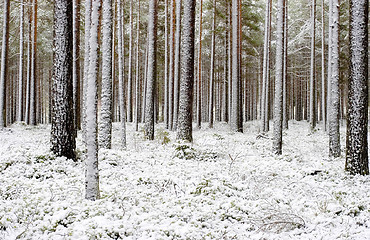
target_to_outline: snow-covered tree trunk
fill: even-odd
[[[321,9],[322,10],[321,15],[322,20],[321,39],[322,39],[321,44],[321,59],[322,69],[321,76],[322,80],[321,81],[321,105],[322,119],[325,132],[326,130],[327,125],[326,116],[326,107],[325,88],[325,80],[326,82],[325,73],[325,27],[324,8],[324,0],[322,0],[322,4]]]
[[[54,0],[54,50],[53,73],[52,104],[51,149],[57,156],[64,156],[70,159],[75,159],[75,149],[76,145],[75,138],[73,108],[73,83],[72,74],[73,68],[72,61],[73,57],[72,14],[72,2],[68,0]]]
[[[130,0],[130,8],[129,23],[130,27],[129,36],[129,55],[128,70],[127,91],[127,121],[132,123],[133,119],[133,108],[132,104],[133,86],[133,39],[134,30],[133,32],[133,0]]]
[[[175,44],[175,49],[174,70],[174,95],[173,124],[172,129],[175,130],[177,129],[178,112],[179,108],[179,96],[180,74],[180,54],[181,46],[180,48],[181,42],[181,14],[182,0],[177,0],[176,3],[176,23]]]
[[[215,89],[214,85],[215,79],[214,80],[215,76],[214,70],[215,66],[215,34],[216,16],[215,11],[216,13],[216,2],[217,1],[213,0],[212,17],[213,17],[212,22],[212,33],[211,52],[211,56],[210,77],[209,84],[210,82],[209,89],[209,128],[213,128],[214,122],[214,93]]]
[[[9,59],[8,61],[9,43],[9,23],[10,5],[10,1],[8,0],[4,0],[3,7],[4,7],[3,14],[3,30],[1,59],[0,86],[0,128],[6,126],[6,118],[7,114],[6,109],[6,88],[8,79],[8,65]]]
[[[329,125],[329,156],[336,157],[340,157],[340,144],[339,121],[340,108],[339,85],[339,6],[339,0],[332,0],[332,25],[329,27],[332,28],[332,35],[330,43],[331,54],[330,65],[331,63],[330,72],[331,74],[329,78],[330,90],[329,115],[328,117]]]
[[[36,71],[37,63],[36,59],[37,43],[37,0],[33,0],[32,10],[33,18],[32,34],[31,53],[31,59],[30,80],[30,104],[29,121],[30,125],[35,125],[37,124],[36,119],[36,94],[37,69]]]
[[[26,93],[25,98],[26,96],[25,107],[25,121],[28,125],[29,124],[29,120],[30,98],[30,84],[31,72],[30,74],[31,66],[31,42],[32,36],[31,38],[32,20],[32,14],[29,13],[28,23],[28,28],[27,47],[27,70],[26,89]]]
[[[229,60],[229,47],[228,45],[229,31],[230,30],[226,29],[225,34],[225,55],[224,60],[224,75],[223,84],[224,86],[223,91],[222,110],[222,116],[221,120],[225,122],[228,122],[228,93],[229,83],[228,79],[229,71],[229,64],[228,66]],[[226,16],[226,24],[224,25],[228,26],[228,19]]]
[[[134,118],[135,126],[135,131],[138,131],[139,115],[140,111],[139,111],[141,99],[140,94],[140,54],[139,50],[140,38],[140,0],[138,0],[137,19],[136,24],[137,26],[136,31],[137,29],[136,38],[136,62],[135,91],[135,120]]]
[[[19,34],[20,38],[19,43],[19,62],[18,83],[18,102],[17,121],[19,122],[23,120],[23,84],[23,57],[24,53],[23,48],[23,34],[24,26],[23,28],[24,10],[24,4],[23,0],[21,0],[20,5],[19,27],[20,32]]]
[[[100,0],[92,0],[92,6],[91,17],[90,42],[88,79],[86,93],[86,139],[85,141],[87,146],[86,173],[85,198],[89,200],[96,200],[100,198],[99,187],[98,155],[98,135],[97,128],[98,130],[97,121],[97,92],[98,70],[98,58],[99,44],[98,39],[99,21],[101,4]]]
[[[232,103],[231,112],[230,125],[232,130],[238,132],[243,132],[242,121],[242,111],[240,97],[241,92],[240,90],[241,86],[240,77],[240,54],[239,47],[240,49],[239,43],[240,45],[239,37],[240,39],[239,32],[239,0],[233,0],[232,3],[232,58],[233,56],[232,63]]]
[[[81,84],[80,86],[81,81],[80,76],[80,0],[73,0],[73,102],[74,116],[75,130],[81,129],[81,118],[80,109],[80,92]]]
[[[121,4],[121,1],[117,1],[118,23],[117,22],[118,47],[117,45],[118,53],[118,74],[119,96],[120,115],[121,125],[121,134],[120,132],[122,148],[126,148],[126,120],[125,97],[125,93],[124,70],[124,46],[123,23],[123,16],[122,12],[123,12]]]
[[[194,45],[195,23],[195,0],[185,0],[184,3],[184,9],[183,32],[182,36],[183,40],[182,55],[182,71],[180,85],[180,90],[179,113],[178,120],[177,139],[192,142],[192,119],[193,93],[194,71]]]
[[[312,0],[311,7],[311,56],[310,61],[311,59],[310,66],[310,119],[309,121],[311,130],[315,129],[316,125],[316,88],[315,67],[315,31],[316,11],[316,0]]]
[[[276,62],[275,66],[276,70],[275,77],[276,75],[275,82],[275,95],[274,118],[273,146],[273,153],[278,155],[282,155],[282,132],[283,110],[283,65],[284,51],[283,47],[284,43],[284,25],[283,27],[285,4],[285,0],[278,0],[277,4],[277,18],[276,41]]]
[[[168,123],[168,115],[169,111],[168,109],[169,105],[168,100],[169,102],[169,75],[168,77],[169,70],[168,65],[169,61],[168,44],[168,37],[169,33],[168,28],[168,0],[165,0],[165,32],[164,36],[165,40],[165,59],[164,80],[165,81],[164,86],[164,118],[165,128],[167,129],[169,128]]]
[[[150,0],[149,3],[148,33],[148,69],[146,91],[146,103],[145,110],[146,108],[145,119],[145,134],[146,138],[150,140],[154,140],[154,124],[155,120],[154,117],[155,99],[155,95],[157,71],[157,61],[156,57],[157,49],[157,4],[158,6],[157,0]]]
[[[288,81],[288,5],[286,1],[285,3],[284,16],[284,51],[283,72],[283,129],[288,129],[289,112],[288,109],[288,95],[287,91]]]
[[[199,40],[198,59],[198,68],[197,97],[197,104],[196,108],[197,112],[196,117],[196,124],[198,129],[202,128],[201,127],[201,123],[202,101],[202,25],[203,19],[202,21],[203,13],[203,0],[200,0],[200,4],[199,21]]]
[[[345,165],[346,170],[352,174],[356,174],[369,175],[368,144],[368,62],[368,12],[369,4],[368,0],[350,0],[350,60],[349,91],[347,125],[347,136],[346,167]]]
[[[176,0],[170,0],[171,2],[170,25],[170,33],[169,54],[169,91],[168,96],[169,102],[168,107],[169,111],[168,116],[169,124],[169,129],[172,130],[173,125],[173,121],[174,91],[174,55],[175,29],[175,6]]]
[[[83,139],[86,139],[86,95],[88,78],[89,64],[89,56],[90,44],[89,37],[90,39],[91,19],[91,8],[92,0],[85,0],[85,20],[84,45],[84,63],[83,84],[83,103],[82,118],[83,116],[82,123],[82,127]]]
[[[99,127],[99,146],[103,148],[109,149],[111,148],[112,134],[112,53],[112,45],[113,19],[112,0],[103,0],[102,11],[102,72],[101,95],[101,109]]]
[[[265,23],[264,38],[263,71],[263,77],[261,101],[261,114],[260,112],[262,130],[263,132],[267,132],[269,128],[268,125],[269,120],[268,113],[268,95],[269,89],[268,91],[269,79],[269,67],[270,45],[270,25],[271,21],[270,20],[271,16],[270,7],[271,1],[267,0],[266,3]]]

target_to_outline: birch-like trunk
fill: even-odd
[[[52,115],[51,138],[52,152],[58,156],[64,156],[70,159],[75,159],[75,149],[76,145],[75,138],[73,108],[73,81],[72,77],[73,65],[72,61],[73,57],[72,14],[72,3],[68,0],[55,0],[54,5],[54,50],[53,73],[52,102]]]
[[[284,50],[283,71],[283,129],[288,129],[289,112],[288,107],[288,56],[288,4],[289,3],[285,2],[284,17]]]
[[[340,107],[339,84],[339,6],[339,0],[329,0],[332,1],[332,25],[330,26],[332,33],[332,35],[330,43],[331,47],[330,72],[331,74],[329,79],[330,89],[329,115],[328,117],[329,125],[329,156],[335,157],[339,157],[341,153],[340,146],[339,120],[340,112]]]
[[[123,23],[122,5],[121,1],[117,1],[118,22],[117,25],[118,44],[117,48],[118,50],[118,74],[119,96],[120,115],[121,127],[121,133],[120,133],[122,148],[125,149],[127,144],[126,143],[126,120],[125,97],[125,92],[124,69],[125,64],[124,57],[124,46]]]
[[[170,25],[170,33],[169,54],[169,84],[169,91],[168,95],[169,101],[168,107],[169,111],[168,116],[169,124],[169,129],[173,131],[173,116],[174,96],[174,55],[175,49],[174,51],[175,33],[175,10],[176,0],[170,0],[171,2],[171,7],[170,20],[171,18]]]
[[[194,56],[195,14],[195,0],[185,0],[184,3],[184,11],[183,32],[182,36],[183,40],[182,55],[182,71],[180,85],[179,115],[178,120],[177,139],[192,142],[192,118],[193,94],[194,72]]]
[[[73,0],[73,100],[74,118],[75,130],[81,129],[81,114],[80,103],[81,105],[80,96],[81,81],[80,76],[80,0]]]
[[[322,119],[325,132],[327,129],[326,110],[326,103],[325,92],[326,94],[325,87],[325,80],[326,82],[325,73],[325,27],[324,8],[324,0],[322,0],[322,6],[321,11],[322,9],[321,16],[322,20],[321,39],[322,37],[321,46],[321,62],[322,66],[321,79],[322,77],[321,84],[321,105]]]
[[[98,153],[97,112],[97,92],[98,70],[98,57],[99,45],[98,36],[100,11],[101,5],[100,0],[93,0],[92,3],[91,22],[90,39],[90,47],[88,77],[86,103],[86,139],[85,141],[87,146],[86,173],[85,198],[89,200],[96,200],[100,198],[99,187]]]
[[[133,120],[133,115],[132,111],[133,109],[132,105],[133,85],[133,71],[132,73],[133,67],[133,32],[134,34],[133,27],[133,0],[130,0],[130,10],[129,23],[130,27],[129,36],[129,55],[128,70],[127,91],[127,122],[132,122]]]
[[[175,130],[177,129],[178,109],[179,109],[179,95],[180,73],[180,54],[181,46],[180,48],[181,42],[181,14],[182,0],[177,0],[176,3],[176,23],[175,44],[175,49],[174,70],[174,90],[173,121],[173,125],[172,129]]]
[[[138,131],[139,116],[139,112],[140,104],[141,99],[139,95],[140,93],[140,54],[139,50],[140,36],[140,0],[138,0],[137,19],[136,26],[137,24],[136,43],[136,67],[135,86],[135,116],[134,120],[135,124],[135,131]]]
[[[99,146],[106,149],[110,149],[112,140],[112,54],[113,56],[112,46],[113,38],[112,40],[113,26],[113,19],[112,0],[103,0],[102,11],[102,72],[101,95],[101,109],[99,127]]]
[[[36,70],[37,64],[36,58],[37,44],[37,0],[33,0],[32,10],[33,18],[32,34],[31,51],[31,60],[30,81],[30,112],[29,121],[30,125],[35,125],[37,124],[36,119],[36,93],[37,69]]]
[[[156,57],[157,47],[157,4],[158,6],[157,0],[150,0],[149,5],[148,31],[148,72],[147,76],[146,97],[146,103],[145,110],[146,108],[145,119],[145,134],[146,138],[150,140],[154,140],[154,125],[155,119],[154,114],[155,114],[154,110],[155,106],[155,95],[157,71],[157,65],[156,67],[157,61]]]
[[[215,66],[215,34],[216,16],[215,11],[216,13],[216,2],[217,1],[213,0],[212,17],[213,17],[212,24],[212,33],[211,52],[211,60],[210,73],[210,77],[209,84],[210,82],[209,89],[209,128],[213,128],[214,122],[214,96],[215,86],[214,88],[215,76],[214,70]]]
[[[23,48],[23,34],[24,26],[23,28],[24,16],[24,4],[23,0],[21,0],[20,5],[19,27],[20,32],[19,49],[19,62],[18,83],[18,102],[17,121],[19,122],[23,120],[23,84],[23,57],[24,53]]]
[[[369,4],[367,0],[350,0],[350,60],[349,91],[347,125],[347,138],[346,165],[345,167],[348,172],[352,174],[356,174],[369,175],[368,144],[368,62],[368,12]]]

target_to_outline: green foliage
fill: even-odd
[[[189,160],[191,159],[195,159],[196,157],[196,150],[193,148],[188,144],[182,143],[184,144],[177,143],[179,144],[175,145],[175,152],[174,157],[181,159]]]
[[[158,139],[162,145],[166,145],[171,141],[169,137],[169,132],[162,128],[159,128],[156,133],[156,139]]]

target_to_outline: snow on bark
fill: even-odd
[[[274,118],[273,146],[273,150],[274,154],[281,155],[282,153],[282,132],[283,110],[283,65],[284,51],[283,47],[284,43],[284,28],[283,24],[284,18],[284,0],[278,0],[277,11],[277,18],[276,41],[276,61],[275,95]]]
[[[157,0],[150,0],[149,3],[148,33],[148,67],[146,88],[145,125],[145,137],[150,140],[154,140],[154,122],[155,94],[155,90],[157,71],[157,61],[156,57],[157,47],[157,7],[158,3]]]
[[[8,61],[9,39],[9,18],[10,4],[9,0],[4,0],[4,4],[3,5],[4,9],[3,16],[3,26],[2,49],[1,55],[0,86],[0,128],[6,126],[6,89],[8,73]]]
[[[133,71],[132,73],[133,67],[133,0],[130,0],[130,9],[129,24],[130,28],[129,35],[129,55],[128,70],[127,91],[127,120],[128,122],[132,122],[133,118],[132,110],[133,110],[132,104],[133,86]]]
[[[174,70],[174,89],[173,120],[173,125],[172,129],[176,131],[177,125],[179,106],[179,95],[180,73],[180,54],[181,46],[180,48],[181,42],[181,12],[182,0],[177,0],[176,3],[176,23],[175,44],[175,49]]]
[[[77,130],[81,128],[81,124],[80,103],[81,103],[80,98],[81,83],[80,72],[80,0],[73,0],[73,101],[74,115],[74,119],[75,129]]]
[[[37,0],[33,0],[32,10],[33,20],[32,33],[31,54],[31,59],[30,80],[30,101],[29,120],[29,124],[32,125],[36,125],[36,80],[37,82],[36,77],[37,73],[36,69],[37,65],[36,59],[37,43]]]
[[[328,116],[329,128],[329,156],[338,157],[340,156],[340,143],[339,122],[340,108],[339,85],[339,5],[339,0],[332,0],[332,13],[331,27],[331,35],[330,48],[331,52],[330,67],[330,75],[329,79],[330,89],[330,95]]]
[[[192,142],[192,120],[193,94],[194,72],[194,45],[195,23],[195,0],[185,0],[184,3],[184,12],[182,32],[183,32],[182,39],[183,37],[182,56],[182,69],[180,85],[179,111],[178,122],[177,135],[177,139]]]
[[[325,132],[327,129],[326,111],[326,107],[325,88],[325,42],[325,27],[324,8],[324,0],[322,0],[321,11],[322,11],[321,15],[322,19],[321,40],[322,38],[321,45],[322,45],[321,50],[322,70],[321,77],[322,78],[321,83],[321,101],[322,119]]]
[[[19,21],[20,19],[19,27],[20,31],[19,50],[19,62],[18,81],[18,102],[17,121],[19,122],[23,120],[23,70],[23,43],[23,32],[24,26],[23,28],[24,9],[24,5],[23,0],[21,0],[20,5],[20,12]]]
[[[239,67],[240,63],[240,56],[239,47],[240,49],[239,42],[240,44],[239,37],[239,0],[233,0],[232,3],[232,58],[233,56],[232,63],[232,96],[231,100],[232,100],[230,124],[232,130],[238,132],[243,132],[242,121],[241,105],[240,96],[241,92],[240,71]]]
[[[174,53],[175,29],[175,1],[177,0],[170,0],[171,2],[170,25],[170,35],[169,56],[170,54],[169,61],[169,84],[168,82],[169,88],[168,98],[169,103],[168,106],[169,114],[168,112],[169,129],[173,131],[173,109],[174,95],[173,91],[174,87]]]
[[[263,78],[261,100],[261,114],[260,112],[262,130],[263,132],[267,132],[269,127],[268,126],[268,109],[267,111],[268,105],[268,99],[269,71],[269,66],[270,44],[270,22],[271,14],[270,12],[271,4],[270,0],[266,0],[265,27],[264,45],[263,66]]]
[[[310,61],[311,59],[310,66],[310,117],[309,122],[310,120],[310,126],[311,130],[315,129],[316,125],[316,89],[315,68],[315,31],[316,11],[316,0],[312,0],[311,11],[311,56]]]
[[[103,0],[102,13],[102,68],[101,101],[101,109],[99,127],[99,146],[103,148],[109,149],[111,148],[112,128],[112,35],[113,21],[112,0]]]
[[[141,85],[140,80],[140,51],[139,47],[140,41],[140,0],[138,0],[138,5],[136,21],[137,28],[136,29],[137,33],[136,34],[136,67],[135,86],[135,131],[138,131],[139,120],[140,116],[141,99],[140,92]]]
[[[119,103],[120,109],[121,131],[121,138],[122,148],[126,148],[126,120],[125,97],[125,93],[124,70],[124,46],[123,23],[123,16],[121,6],[121,1],[117,1],[118,22],[117,27],[118,27],[117,31],[118,39],[118,71],[119,93]]]
[[[352,174],[360,174],[365,175],[369,174],[368,149],[368,142],[367,138],[368,128],[368,0],[350,0],[350,58],[349,93],[347,124],[347,137],[346,166],[345,165],[346,170]]]
[[[101,5],[99,0],[93,0],[92,3],[91,22],[90,37],[89,66],[88,73],[86,97],[86,140],[85,140],[87,147],[86,170],[86,189],[85,198],[89,200],[94,200],[99,199],[99,183],[98,160],[97,123],[97,91],[98,69],[98,55],[99,45],[98,40],[99,18]]]
[[[197,113],[196,118],[197,128],[200,129],[201,127],[202,98],[202,28],[203,4],[203,0],[200,0],[199,27],[199,40],[198,59],[198,67],[197,96],[197,103],[196,109]]]
[[[283,72],[283,129],[288,129],[289,112],[288,109],[289,108],[288,103],[287,85],[288,79],[288,5],[286,1],[285,3],[284,16],[284,51]]]
[[[73,107],[72,84],[72,47],[73,43],[72,34],[72,2],[65,0],[56,0],[54,3],[54,51],[53,74],[52,100],[51,139],[51,150],[58,156],[64,156],[70,159],[75,159],[75,143]]]
[[[212,34],[211,53],[211,61],[210,72],[210,76],[209,85],[210,83],[209,90],[209,128],[213,128],[214,122],[214,93],[215,89],[214,85],[215,79],[214,81],[215,75],[214,71],[215,63],[215,30],[216,20],[215,22],[216,16],[215,12],[216,10],[216,2],[217,1],[213,0],[213,7],[212,14],[213,18],[212,23]]]
[[[168,105],[169,81],[168,70],[169,72],[168,64],[169,60],[168,47],[168,34],[169,36],[168,27],[168,0],[165,0],[165,32],[164,36],[165,40],[165,68],[164,72],[165,76],[164,95],[164,118],[165,128],[168,129]]]

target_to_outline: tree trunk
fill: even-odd
[[[37,0],[33,0],[32,12],[33,16],[32,36],[31,51],[31,56],[30,85],[30,115],[29,119],[30,121],[30,125],[35,125],[37,124],[36,119],[36,92],[37,88],[36,84],[37,78],[37,69],[36,71],[37,63],[36,59],[37,43]]]
[[[112,45],[113,19],[112,0],[103,0],[102,13],[103,11],[102,34],[102,72],[101,95],[101,112],[100,116],[99,137],[99,146],[106,149],[110,149],[112,140],[112,54],[113,56]]]
[[[145,134],[146,138],[150,140],[154,140],[154,121],[155,121],[154,117],[155,111],[154,113],[155,103],[155,95],[157,71],[157,60],[156,56],[157,50],[157,4],[158,6],[157,0],[150,0],[149,5],[148,31],[148,72],[147,76],[146,97],[146,103],[145,110],[146,108],[145,119]]]
[[[197,128],[199,129],[201,128],[201,124],[202,102],[202,28],[203,4],[203,0],[200,0],[200,6],[199,25],[199,40],[198,59],[198,75],[197,94],[197,111],[196,118]]]
[[[182,0],[177,0],[176,3],[176,24],[175,45],[175,50],[174,71],[174,95],[173,124],[172,129],[175,130],[177,129],[178,109],[179,109],[179,95],[180,73],[180,52],[181,46],[180,48],[181,42],[181,14]]]
[[[136,78],[135,85],[135,131],[138,131],[139,116],[139,112],[140,104],[141,99],[139,95],[140,93],[139,88],[140,90],[140,55],[139,51],[140,33],[140,0],[136,1],[138,2],[137,24],[136,49],[136,75],[135,80]]]
[[[212,17],[213,15],[212,26],[212,34],[211,53],[211,60],[210,73],[210,77],[209,84],[210,82],[209,93],[209,128],[213,128],[214,122],[214,96],[215,86],[214,88],[215,80],[215,75],[214,71],[215,65],[215,34],[216,16],[215,11],[216,13],[216,2],[217,1],[213,0]]]
[[[239,43],[240,45],[239,36],[239,0],[233,0],[232,3],[232,58],[233,56],[232,63],[232,106],[231,117],[230,122],[232,130],[238,132],[243,132],[242,123],[242,117],[241,110],[242,112],[240,101],[241,86],[240,77],[240,58]]]
[[[310,77],[310,126],[311,130],[314,130],[316,126],[316,96],[316,89],[315,68],[315,30],[316,10],[316,0],[312,0],[311,11],[311,56]]]
[[[188,0],[184,2],[184,9],[183,36],[182,61],[182,72],[180,86],[179,116],[178,120],[177,139],[192,142],[192,114],[193,90],[194,68],[194,43],[195,21],[195,0]]]
[[[80,73],[80,18],[80,0],[74,0],[73,3],[73,103],[74,115],[75,131],[81,129],[81,124],[80,93],[81,87],[80,82],[81,84]]]
[[[8,61],[9,43],[9,23],[10,5],[10,1],[8,0],[4,0],[3,25],[2,51],[1,56],[1,65],[0,88],[0,128],[2,127],[6,127],[6,119],[7,115],[6,108],[7,105],[6,100],[6,90],[8,74],[8,65],[9,59]]]
[[[325,92],[326,94],[325,87],[325,80],[326,82],[325,75],[325,28],[324,9],[324,0],[322,0],[322,32],[321,30],[322,39],[321,44],[322,44],[321,48],[322,66],[322,71],[321,76],[322,80],[321,85],[321,107],[323,125],[325,132],[327,129],[326,110],[326,103]]]
[[[50,149],[58,156],[64,156],[75,161],[75,150],[76,146],[74,125],[73,108],[73,84],[72,73],[73,69],[72,62],[73,56],[72,15],[72,2],[65,0],[55,0],[54,5],[54,55],[53,78],[52,103],[52,116],[51,139],[52,148]]]
[[[133,116],[132,112],[133,108],[132,106],[133,84],[133,75],[132,71],[133,67],[133,0],[130,0],[130,21],[129,46],[129,56],[128,71],[127,90],[127,122],[132,122],[133,120]]]
[[[286,1],[285,3],[284,16],[284,50],[283,71],[283,129],[288,129],[289,112],[288,109],[288,5]]]
[[[165,80],[164,89],[164,118],[165,128],[167,129],[169,128],[168,124],[169,124],[168,116],[169,110],[169,75],[168,77],[169,70],[168,65],[169,61],[168,46],[168,37],[169,33],[168,28],[168,0],[165,0],[165,32],[164,36],[165,40],[165,59],[164,82]]]
[[[21,0],[20,5],[20,14],[19,21],[20,19],[19,28],[20,32],[19,49],[19,63],[18,82],[18,102],[17,121],[19,122],[23,120],[23,71],[23,30],[24,8],[24,4],[23,0]]]
[[[169,129],[172,130],[173,128],[173,118],[174,98],[174,55],[175,29],[175,6],[176,0],[171,0],[171,9],[170,20],[171,18],[170,25],[170,40],[169,55],[170,53],[169,62],[169,106],[168,104],[169,112],[169,117],[168,115],[169,123]]]
[[[277,19],[276,42],[276,62],[275,97],[274,120],[273,148],[274,154],[278,155],[282,155],[282,132],[283,110],[283,65],[284,51],[283,47],[284,43],[284,28],[283,24],[284,20],[285,0],[278,0],[277,11]]]
[[[340,157],[340,145],[339,122],[339,112],[340,108],[339,89],[339,5],[339,0],[329,0],[332,1],[332,12],[329,14],[332,14],[332,25],[329,27],[332,28],[332,35],[330,43],[331,54],[330,65],[330,91],[329,116],[329,156],[336,157]]]
[[[118,71],[119,99],[120,112],[121,130],[121,140],[122,148],[125,149],[126,147],[126,120],[125,97],[125,92],[124,69],[124,46],[123,23],[123,17],[121,5],[121,1],[117,1],[118,23],[117,22],[118,30],[117,28],[118,42]]]
[[[346,164],[345,168],[349,173],[354,174],[369,175],[368,148],[368,142],[367,138],[368,128],[368,12],[369,4],[367,0],[350,0],[350,62],[349,89],[347,125],[347,139]]]
[[[88,78],[87,86],[86,107],[87,118],[86,119],[86,139],[85,141],[87,145],[86,172],[86,193],[85,198],[89,200],[96,200],[100,198],[99,187],[98,157],[97,126],[97,92],[98,70],[98,55],[99,49],[98,36],[100,12],[101,5],[100,0],[93,0],[92,3],[91,22],[90,39],[90,46]]]

